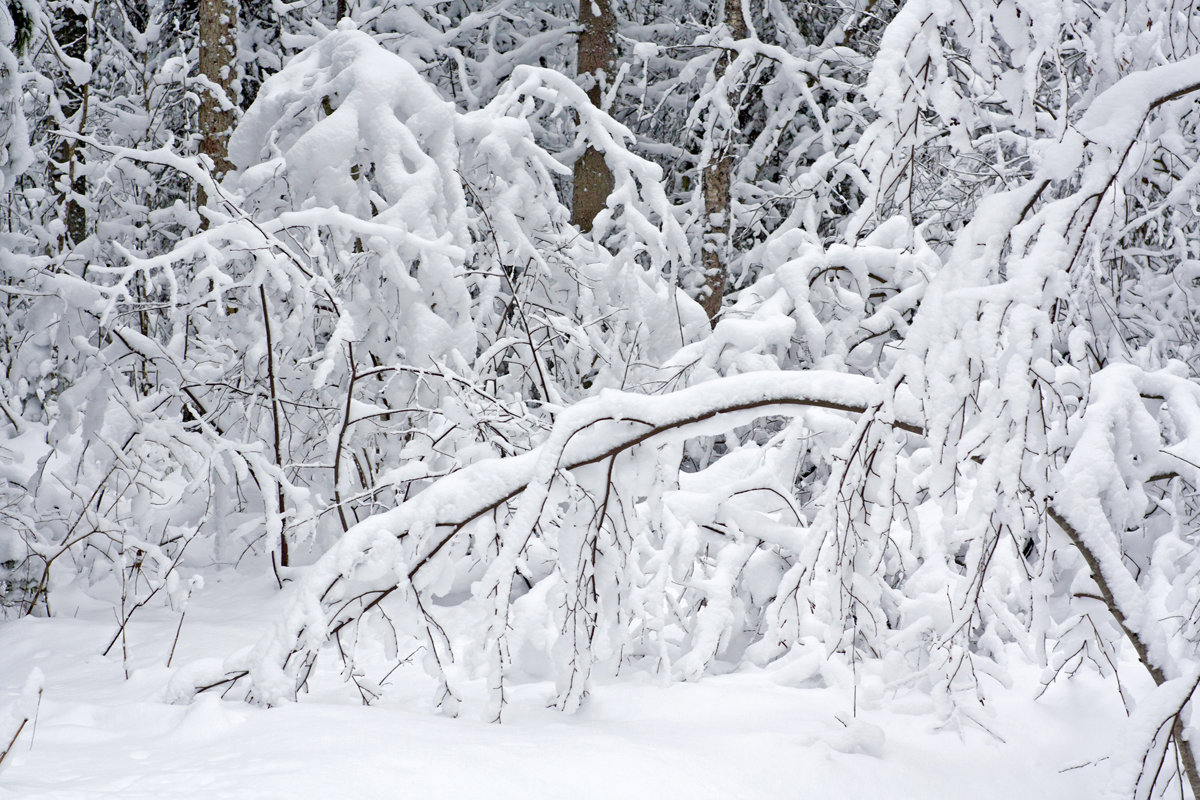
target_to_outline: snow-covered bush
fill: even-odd
[[[841,664],[845,680],[920,691],[938,699],[944,716],[985,724],[977,705],[1008,680],[1005,664],[1015,657],[1046,665],[1048,682],[1087,659],[1107,673],[1128,645],[1158,685],[1134,730],[1133,769],[1120,779],[1140,792],[1161,790],[1156,764],[1170,755],[1190,781],[1196,770],[1185,738],[1196,642],[1191,632],[1191,459],[1196,383],[1175,355],[1190,355],[1189,318],[1164,338],[1139,297],[1159,280],[1132,259],[1151,221],[1142,211],[1122,223],[1117,199],[1140,198],[1125,208],[1154,208],[1176,249],[1155,251],[1152,264],[1190,265],[1188,177],[1160,168],[1168,157],[1194,162],[1195,55],[1168,62],[1158,50],[1147,62],[1123,61],[1128,75],[1089,71],[1057,126],[1027,128],[1006,190],[986,182],[957,188],[973,213],[926,243],[931,218],[910,213],[878,224],[871,215],[902,206],[890,200],[863,207],[845,243],[825,245],[811,231],[775,230],[753,251],[758,279],[740,292],[710,336],[664,358],[648,387],[679,390],[665,396],[602,393],[556,413],[550,433],[531,432],[532,453],[472,463],[353,528],[301,580],[290,616],[261,646],[200,681],[206,685],[246,682],[250,696],[270,703],[296,696],[331,636],[361,688],[368,685],[347,645],[384,616],[399,633],[423,641],[444,707],[453,710],[473,676],[487,679],[491,715],[500,715],[511,681],[553,679],[562,708],[578,706],[594,673],[640,668],[681,679],[744,663],[798,662],[814,682],[839,680],[820,660]],[[909,80],[926,69],[906,62],[925,43],[971,34],[1060,48],[1033,60],[1064,58],[1075,49],[1076,18],[1015,13],[1000,30],[931,15],[914,28],[906,8],[883,35],[872,92],[878,121],[859,151],[880,198],[894,195],[896,173],[870,157],[909,105],[921,119],[971,103],[886,88],[886,79]],[[1103,303],[1139,320],[1132,336],[1093,317]],[[1019,109],[1044,106],[1042,83],[1022,84]],[[913,189],[923,214],[939,206]],[[1009,121],[996,141],[1015,141]],[[882,152],[906,152],[898,139]]]
[[[651,165],[627,152],[628,132],[596,111],[574,85],[547,71],[521,70],[491,104],[462,114],[406,63],[346,23],[265,83],[230,143],[236,170],[218,186],[194,163],[168,152],[107,148],[113,163],[167,166],[201,184],[209,200],[203,229],[164,253],[144,255],[127,250],[123,265],[91,264],[83,277],[57,276],[59,312],[83,313],[97,322],[83,356],[87,369],[54,394],[55,436],[30,492],[33,518],[54,519],[29,540],[46,567],[63,556],[121,563],[136,571],[156,563],[155,587],[186,557],[233,562],[265,541],[286,567],[296,549],[318,554],[338,533],[465,463],[527,450],[555,410],[605,386],[637,388],[657,364],[705,323],[670,280],[686,248]],[[581,141],[604,152],[617,177],[609,215],[597,223],[604,245],[579,238],[557,193],[554,177],[568,169],[538,142],[546,118],[578,113]],[[69,335],[70,325],[48,325],[48,335]],[[142,310],[145,297],[158,299],[153,315]]]
[[[619,46],[634,54],[599,109],[567,74],[565,6],[411,1],[378,10],[345,4],[346,21],[289,6],[305,48],[264,81],[229,144],[234,169],[219,182],[170,147],[88,136],[88,176],[147,185],[166,172],[203,190],[204,207],[158,206],[145,194],[89,194],[89,209],[121,209],[110,238],[55,251],[53,222],[24,220],[5,263],[3,409],[8,431],[1,559],[34,567],[18,586],[24,610],[52,612],[55,577],[121,578],[121,621],[197,562],[273,564],[290,604],[259,646],[178,672],[174,695],[218,687],[269,704],[295,699],[331,661],[368,702],[381,693],[379,641],[395,665],[419,650],[443,708],[501,716],[517,684],[550,683],[559,708],[577,709],[599,678],[635,672],[680,681],[754,664],[799,685],[922,695],[944,723],[981,725],[1014,660],[1043,667],[1047,685],[1089,663],[1107,676],[1134,658],[1157,688],[1119,681],[1134,716],[1113,786],[1136,797],[1160,794],[1178,777],[1200,788],[1189,739],[1197,665],[1196,435],[1200,411],[1196,366],[1198,18],[1167,3],[937,2],[827,7],[798,21],[804,2],[729,3],[657,2],[626,9]],[[580,232],[565,205],[574,161],[588,150],[601,155],[615,186],[590,232]],[[708,318],[691,299],[717,242],[730,295]],[[667,18],[684,23],[664,47],[646,45]],[[727,183],[726,197],[704,193],[709,178]]]

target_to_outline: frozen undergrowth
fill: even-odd
[[[207,695],[184,707],[163,701],[178,615],[164,608],[149,608],[128,627],[127,654],[98,655],[115,630],[110,607],[75,589],[60,594],[61,616],[18,620],[0,628],[0,708],[6,710],[20,696],[30,664],[43,671],[45,689],[32,726],[24,732],[0,773],[0,797],[57,800],[93,798],[291,798],[295,800],[338,798],[563,798],[661,797],[764,800],[788,796],[925,798],[959,796],[1004,800],[1014,797],[1071,798],[1100,796],[1107,774],[1103,760],[1123,714],[1111,683],[1093,676],[1053,686],[1035,702],[1036,671],[1018,669],[1012,688],[995,694],[977,725],[945,730],[929,717],[928,701],[871,683],[854,690],[836,664],[798,654],[765,668],[669,686],[639,678],[600,683],[577,713],[568,717],[547,706],[555,696],[552,682],[534,681],[515,686],[505,725],[482,722],[487,688],[479,681],[461,719],[449,720],[428,708],[434,683],[415,662],[391,673],[386,700],[367,709],[339,675],[320,674],[302,703],[267,709]],[[280,598],[271,581],[212,571],[189,606],[174,658],[186,660],[253,641],[279,610]]]
[[[1036,729],[1029,690],[1050,683],[1047,699],[1109,681],[1130,717],[1110,713],[1082,738],[1114,798],[1200,794],[1192,738],[1200,621],[1198,305],[1196,17],[1169,0],[1137,2],[880,2],[872,14],[821,3],[801,25],[789,3],[725,3],[726,23],[654,48],[631,18],[619,33],[643,72],[568,77],[560,2],[535,21],[525,2],[477,16],[422,0],[401,13],[304,26],[303,52],[282,54],[231,138],[232,170],[218,181],[167,134],[153,146],[134,129],[146,119],[104,93],[124,86],[161,106],[176,92],[103,68],[92,122],[75,115],[86,160],[37,141],[61,108],[43,58],[17,63],[17,4],[0,21],[0,100],[41,128],[9,125],[0,137],[4,186],[20,181],[3,246],[0,544],[5,632],[76,631],[60,641],[120,665],[125,685],[90,676],[135,703],[191,702],[200,719],[235,697],[262,724],[360,701],[428,723],[431,708],[464,718],[464,738],[480,719],[587,729],[614,698],[643,691],[697,702],[697,731],[729,726],[720,693],[785,677],[817,720],[810,748],[890,764],[898,711],[1015,753],[1002,711]],[[51,646],[4,715],[0,738],[36,737],[30,708],[59,690]],[[581,223],[564,202],[583,164],[613,179],[602,211]],[[64,158],[77,168],[78,199],[56,194]],[[215,565],[261,576],[255,587],[222,578]],[[127,622],[92,649],[85,631]],[[236,601],[256,608],[244,627],[229,617]],[[68,76],[88,81],[88,63],[74,57]],[[198,637],[206,615],[223,636]],[[829,724],[824,707],[856,717]],[[550,722],[546,705],[577,715]]]

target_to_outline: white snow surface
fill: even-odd
[[[25,618],[0,624],[0,713],[19,703],[33,670],[44,673],[44,691],[33,726],[27,726],[0,771],[0,798],[223,798],[522,798],[920,798],[1078,798],[1099,796],[1109,775],[1106,755],[1125,722],[1115,689],[1085,670],[1033,700],[1040,685],[1033,670],[1015,670],[1014,685],[975,711],[990,733],[972,725],[940,731],[926,703],[880,686],[859,686],[857,700],[844,688],[808,688],[810,668],[785,659],[769,667],[667,686],[629,678],[598,684],[573,716],[548,708],[555,691],[550,682],[516,686],[504,724],[477,722],[486,688],[457,720],[430,711],[433,682],[415,662],[390,675],[386,699],[367,708],[336,674],[318,672],[302,701],[268,709],[204,694],[187,706],[164,702],[169,672],[165,664],[180,617],[166,606],[140,609],[127,631],[125,659],[119,642],[108,657],[99,654],[116,630],[110,607],[73,586],[58,588],[59,617]],[[210,572],[186,611],[174,663],[252,643],[280,609],[282,597],[270,581],[227,572]],[[1131,665],[1124,679],[1138,681]]]

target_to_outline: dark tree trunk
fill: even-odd
[[[214,177],[219,181],[232,167],[228,155],[228,141],[236,121],[236,95],[234,88],[236,65],[236,28],[238,16],[237,0],[200,0],[198,12],[199,24],[199,71],[208,82],[220,88],[220,93],[207,88],[202,92],[199,111],[200,151],[212,159]]]
[[[580,0],[578,21],[581,28],[577,42],[577,70],[580,77],[591,76],[588,97],[595,106],[601,107],[603,90],[615,74],[616,58],[616,19],[613,13],[610,0]],[[613,187],[613,179],[601,153],[590,147],[574,165],[572,222],[585,232],[591,231],[596,217],[604,208]]]
[[[706,293],[701,303],[710,319],[714,321],[721,308],[727,277],[730,245],[729,236],[731,229],[731,181],[734,164],[734,120],[718,120],[710,134],[713,138],[712,155],[702,172],[702,192],[705,210],[702,264],[704,270]],[[741,0],[724,0],[724,22],[734,40],[747,39],[748,31],[743,14]],[[724,77],[736,55],[726,51],[719,58],[717,67],[719,77]]]
[[[87,213],[80,201],[87,194],[87,180],[83,173],[84,153],[76,139],[64,137],[55,150],[54,158],[59,165],[58,180],[63,187],[64,216],[66,227],[66,241],[62,244],[77,244],[87,236]],[[81,61],[86,60],[88,47],[88,26],[86,17],[67,4],[59,9],[54,27],[54,35],[66,56]],[[77,133],[83,133],[88,112],[88,84],[78,85],[73,82],[69,71],[63,70],[58,96],[67,125]]]

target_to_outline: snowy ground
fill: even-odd
[[[0,774],[0,798],[314,798],[522,798],[921,798],[1080,798],[1100,796],[1108,778],[1105,764],[1084,764],[1104,756],[1119,732],[1123,712],[1112,687],[1091,676],[1056,686],[1034,703],[1038,675],[1027,671],[984,712],[991,735],[979,729],[939,730],[917,704],[861,697],[857,722],[846,691],[789,687],[787,668],[734,674],[668,687],[626,680],[597,687],[582,711],[571,717],[543,708],[550,686],[521,686],[502,726],[441,716],[429,710],[430,686],[415,665],[393,674],[388,699],[367,709],[332,685],[297,704],[268,710],[206,695],[187,707],[162,702],[169,673],[165,665],[179,616],[161,608],[143,608],[129,629],[128,680],[119,646],[107,657],[98,655],[117,628],[110,609],[70,589],[57,594],[56,619],[21,619],[0,624],[0,716],[9,708],[34,666],[45,674],[45,691],[34,730],[26,729]],[[227,573],[193,598],[173,663],[225,653],[255,640],[279,600],[268,585]]]

